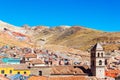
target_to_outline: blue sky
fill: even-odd
[[[120,0],[0,0],[0,19],[4,21],[12,24],[17,26],[21,26],[25,24],[27,24],[31,26],[40,25],[52,26],[65,25],[71,25],[69,26],[78,25],[85,26],[89,28],[98,29],[96,30],[113,31],[120,31]]]

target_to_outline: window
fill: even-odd
[[[100,57],[100,53],[98,53],[98,57]]]
[[[101,57],[103,57],[103,53],[101,53]]]
[[[107,58],[105,61],[105,65],[107,65]]]
[[[29,58],[26,59],[29,60]]]
[[[20,74],[20,72],[17,73]]]
[[[4,74],[4,70],[1,70],[1,74]]]
[[[31,65],[34,66],[34,64]]]
[[[42,71],[39,71],[39,76],[42,76]]]
[[[102,60],[99,60],[99,65],[102,65]]]
[[[29,64],[30,66],[30,63]]]
[[[26,74],[26,71],[23,73]]]
[[[10,74],[12,74],[12,70],[10,70]]]
[[[7,77],[7,74],[3,75],[6,77]]]

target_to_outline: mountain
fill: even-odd
[[[41,31],[40,32],[38,28],[37,33],[36,31],[33,35],[35,41],[39,41],[42,38],[46,40],[46,44],[50,44],[59,45],[65,46],[77,49],[87,51],[85,50],[89,50],[91,47],[92,46],[96,43],[99,42],[104,45],[105,50],[110,50],[119,49],[120,46],[118,45],[120,42],[120,33],[118,32],[107,32],[95,30],[87,28],[80,26],[64,27],[66,26],[61,26],[57,27],[51,28],[46,28]]]
[[[4,31],[2,30],[6,29],[16,32],[25,34],[26,30],[25,27],[14,26],[14,25],[8,23],[1,20],[0,21],[0,31]]]
[[[2,21],[0,19],[0,30],[3,30],[5,28],[15,31],[20,31],[21,28],[18,27],[10,24]]]
[[[18,27],[2,21],[0,21],[0,45],[10,44],[18,46],[22,46],[37,47],[44,46],[51,45],[55,47],[57,46],[59,49],[59,46],[62,46],[75,49],[86,51],[89,51],[92,46],[96,43],[99,42],[104,46],[105,50],[109,50],[120,49],[120,45],[119,47],[120,41],[120,32],[106,32],[92,29],[81,26],[67,26],[61,25],[63,26],[58,26],[50,28],[46,26],[37,26],[31,27],[27,25],[21,26],[23,27]],[[6,40],[8,39],[8,36],[10,40]],[[5,37],[2,36],[6,35],[5,36]]]
[[[0,19],[0,46],[10,45],[11,46],[16,46],[25,47],[29,46],[28,40],[29,41],[30,41],[28,36],[27,35],[23,33],[23,29],[21,28],[10,24],[2,21]]]

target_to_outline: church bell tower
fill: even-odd
[[[95,44],[91,50],[91,69],[92,75],[97,77],[98,78],[105,78],[105,53],[103,47],[99,44],[101,43],[96,43],[98,44]]]

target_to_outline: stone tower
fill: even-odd
[[[105,78],[105,54],[103,53],[105,53],[102,46],[98,43],[96,44],[95,44],[93,48],[91,50],[91,69],[92,75],[97,77],[98,78]]]

